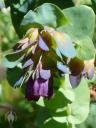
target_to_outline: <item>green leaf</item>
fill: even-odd
[[[1,0],[0,3],[0,9],[4,8],[5,7],[4,2],[5,1]]]
[[[22,57],[21,57],[17,60],[13,62],[8,61],[7,57],[6,59],[5,57],[3,61],[2,63],[3,63],[5,67],[9,68],[13,68],[19,64],[21,60],[22,61],[24,57],[23,55]]]
[[[4,0],[5,2],[6,7],[9,7],[10,5],[11,11],[11,16],[13,25],[18,35],[21,37],[24,36],[21,34],[20,25],[20,24],[24,16],[29,10],[34,9],[35,5],[37,1],[38,0]]]
[[[26,48],[18,50],[14,52],[10,53],[5,56],[6,57],[8,61],[13,62],[19,60],[22,56],[26,55],[25,54],[29,49],[29,47],[30,49],[32,44],[29,44]]]
[[[92,41],[89,37],[82,39],[76,42],[78,46],[77,47],[77,56],[81,59],[85,60],[89,60],[95,57],[95,48]]]
[[[14,86],[14,85],[16,82],[21,76],[21,74],[22,70],[20,68],[16,67],[12,69],[7,69],[7,79],[9,83],[13,88]]]
[[[73,2],[71,0],[65,1],[67,0],[59,0],[61,1],[55,0],[4,0],[5,2],[6,7],[10,6],[11,8],[11,14],[12,22],[17,33],[20,37],[24,36],[21,34],[20,25],[22,20],[24,16],[25,15],[26,15],[29,10],[35,10],[33,9],[45,3],[52,3],[58,6],[62,9],[66,8],[67,7],[74,6]]]
[[[68,35],[64,33],[54,32],[53,37],[57,45],[57,47],[60,53],[65,56],[71,58],[75,57],[76,55],[76,51],[72,43],[73,43],[69,35]]]
[[[86,4],[87,5],[91,5],[91,3],[92,5],[91,0],[72,0],[76,6],[79,5]]]
[[[75,98],[75,96],[73,90],[69,81],[69,75],[67,74],[65,74],[65,77],[55,78],[54,77],[54,82],[53,86],[58,88],[59,86],[59,90],[64,96],[68,101],[73,102]],[[57,94],[55,95],[58,95],[58,91]],[[61,88],[60,89],[60,87],[61,87]],[[55,98],[55,97],[54,96],[54,98]]]
[[[62,85],[61,85],[63,89],[62,91],[61,89],[61,91],[67,99],[71,101],[72,103],[75,99],[75,96],[72,88],[69,80],[69,75],[67,74],[66,73],[64,81],[62,81]]]
[[[45,106],[43,97],[39,97],[41,98],[35,103],[38,105],[44,107]]]
[[[36,120],[39,125],[39,127],[41,127],[45,120],[46,120],[51,117],[50,111],[44,107],[42,108],[41,108],[39,112],[37,114]]]
[[[31,27],[35,27],[33,26],[37,27],[40,27],[47,26],[55,28],[59,27],[66,24],[64,23],[67,23],[67,20],[64,15],[62,11],[57,6],[50,3],[46,3],[36,8],[35,11],[30,11],[25,15],[23,20],[21,24],[21,28],[25,30],[25,31],[29,29]]]
[[[90,98],[90,94],[88,86],[86,81],[83,77],[82,80],[79,86],[75,89],[74,88],[75,97],[75,101],[70,105],[71,109],[71,115],[68,116],[68,121],[73,124],[79,124],[83,122],[87,117],[89,113],[89,108]]]
[[[67,0],[69,1],[63,0],[58,0],[60,1],[56,0],[38,0],[37,4],[38,5],[36,6],[41,5],[45,3],[52,3],[56,5],[62,9],[67,8],[75,5],[73,4],[72,0]]]
[[[41,127],[46,128],[53,128],[51,127],[58,128],[71,128],[70,125],[69,127],[67,123],[60,123],[56,121],[55,120],[50,118],[49,120],[44,122],[44,125],[43,125],[39,128],[43,128]]]
[[[64,15],[69,19],[70,23],[65,26],[58,28],[58,31],[60,31],[68,33],[75,41],[80,39],[81,41],[82,37],[89,36],[91,39],[93,36],[95,24],[95,15],[93,11],[90,7],[83,5],[82,6],[74,7],[66,9],[64,9]]]
[[[91,0],[92,2],[92,7],[96,15],[96,0]]]
[[[67,104],[67,103],[71,103],[69,99],[66,98],[63,92],[65,90],[62,88],[60,88],[56,93],[54,97],[49,101],[50,100],[45,100],[45,104],[47,107],[48,108],[51,110],[55,111],[60,108],[60,109],[64,108]],[[57,101],[58,101],[58,102],[57,103]]]

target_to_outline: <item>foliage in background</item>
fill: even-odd
[[[74,90],[69,90],[71,89],[67,88],[64,90],[59,90],[56,97],[51,101],[45,101],[45,105],[47,106],[47,110],[44,106],[43,100],[41,99],[36,105],[34,102],[30,102],[26,101],[23,94],[22,95],[23,90],[19,89],[16,90],[10,87],[7,81],[8,80],[5,80],[0,84],[4,87],[2,87],[0,103],[0,104],[4,106],[1,108],[2,113],[8,114],[7,113],[12,110],[16,112],[17,116],[17,120],[13,123],[13,127],[15,128],[20,127],[28,128],[32,127],[36,128],[40,127],[41,128],[50,128],[54,126],[54,128],[75,128],[74,124],[76,124],[80,123],[86,118],[88,114],[89,96],[89,92],[87,84],[85,80],[83,79],[80,86],[79,86]],[[92,38],[94,29],[94,14],[92,10],[90,9],[87,10],[84,6],[80,6],[82,7],[75,7],[67,9],[64,10],[64,15],[69,18],[69,22],[72,22],[74,26],[71,26],[71,24],[67,26],[67,25],[62,28],[58,28],[58,31],[62,31],[68,33],[75,42],[81,44],[81,45],[78,49],[78,57],[81,59],[89,59],[93,57],[95,53],[90,54],[86,54],[90,50],[93,51],[94,47],[92,43]],[[45,2],[40,0],[36,2],[33,0],[28,0],[27,2],[23,0],[20,0],[19,4],[18,5],[18,1],[11,1],[6,0],[6,2],[7,6],[12,5],[11,7],[11,15],[13,24],[19,36],[22,36],[20,29],[20,25],[23,17],[31,8],[33,9],[37,6]],[[6,38],[1,42],[0,40],[1,50],[3,52],[11,48],[12,48],[13,44],[16,43],[17,39],[18,39],[16,34],[11,24],[10,18],[8,15],[10,14],[5,14],[1,11],[0,26],[0,36]],[[74,6],[74,2],[76,6],[80,4],[91,4],[91,2],[89,1],[71,1],[71,0],[67,2],[66,3],[65,7],[62,7],[62,2],[66,2],[61,0],[60,3],[53,0],[52,3],[56,4],[57,5],[61,8],[66,8],[70,6]],[[89,112],[93,115],[90,115],[89,113],[89,117],[88,122],[90,122],[90,124],[86,122],[84,127],[90,128],[94,128],[93,122],[91,124],[92,118],[90,117],[94,116],[92,111]],[[6,121],[4,116],[2,114],[1,118],[0,125],[2,128],[8,126],[8,122]],[[73,102],[74,97],[73,92],[74,92],[77,99]],[[4,29],[6,23],[8,26],[8,29],[7,26],[6,27],[8,30],[8,32]],[[68,81],[66,81],[65,80],[66,84],[70,86]],[[91,43],[89,50],[88,49],[88,45]],[[87,42],[88,44],[83,45],[85,44],[82,42]],[[82,96],[82,99],[81,96],[81,92],[84,92]],[[81,22],[79,16],[82,16]],[[83,124],[79,127],[83,128]],[[60,101],[61,99],[61,103],[57,102],[58,101]],[[14,2],[14,4],[11,4],[11,2]],[[76,11],[77,13],[77,17],[75,17],[76,15]],[[93,39],[93,40],[95,44],[95,39]],[[70,104],[70,101],[74,103]],[[32,4],[34,6],[29,6]],[[11,97],[10,99],[10,95],[11,93]],[[66,124],[66,120],[68,121]],[[50,2],[50,0],[47,1]],[[68,79],[68,77],[65,78]],[[64,103],[64,105],[61,104]],[[84,12],[86,13],[81,13]],[[17,16],[17,21],[16,19]],[[9,105],[11,104],[12,106]],[[7,105],[7,110],[6,108]],[[63,107],[66,106],[65,108]]]

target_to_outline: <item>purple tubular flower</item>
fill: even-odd
[[[34,83],[34,94],[35,96],[39,96],[48,97],[48,86],[49,80],[43,80],[42,78],[38,78]]]
[[[38,100],[40,96],[35,96],[34,93],[34,85],[33,87],[34,83],[33,79],[30,78],[27,83],[26,90],[26,97],[30,102],[32,100],[37,101]]]
[[[45,80],[43,75],[43,79],[41,76],[38,76],[40,77],[34,80],[33,80],[31,77],[27,83],[26,90],[26,98],[29,100],[33,100],[37,101],[40,97],[40,96],[50,98],[53,94],[53,89],[52,84],[51,86],[52,81],[50,77],[51,77],[50,72],[50,70],[45,70],[41,69],[41,71],[46,72],[46,74],[48,74],[48,79],[46,79]],[[45,76],[45,78],[47,78],[47,76]]]

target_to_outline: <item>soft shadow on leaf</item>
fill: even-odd
[[[7,79],[10,85],[13,86],[14,86],[14,85],[19,78],[20,78],[22,70],[20,68],[16,67],[12,69],[7,69]]]
[[[54,40],[56,41],[57,47],[61,54],[67,57],[72,58],[76,56],[76,51],[73,45],[73,42],[69,35],[68,35],[64,33],[54,32],[53,35]]]
[[[32,27],[37,25],[37,27],[43,28],[41,27],[46,26],[47,26],[55,28],[59,27],[66,24],[67,22],[67,20],[63,13],[61,9],[55,5],[54,5],[50,3],[46,3],[36,8],[35,11],[29,11],[24,17],[24,18],[21,23],[21,27],[23,30],[23,32],[29,29],[29,27]]]
[[[77,47],[77,56],[81,59],[85,60],[89,60],[95,57],[95,52],[96,54],[94,45],[92,41],[89,37],[87,37],[85,38],[80,40],[76,42],[78,46]]]
[[[67,122],[65,123],[60,123],[51,118],[49,118],[49,120],[44,122],[44,124],[43,126],[42,124],[43,128],[52,128],[54,125],[54,128],[71,128],[70,124],[67,124]],[[42,128],[41,126],[40,128]]]
[[[91,8],[87,6],[83,5],[81,5],[81,6],[69,8],[68,9],[64,9],[64,15],[68,18],[70,22],[68,26],[68,23],[66,26],[58,28],[59,31],[65,32],[69,34],[72,38],[72,39],[77,40],[78,40],[85,36],[89,36],[91,39],[93,36],[95,24],[95,14]]]
[[[79,124],[83,122],[87,117],[89,113],[89,108],[90,98],[90,94],[88,86],[86,81],[83,77],[78,87],[74,89],[75,97],[75,101],[70,105],[71,109],[71,113],[72,112],[70,116],[69,114],[68,120],[70,123],[75,124]]]
[[[9,68],[13,68],[17,66],[20,62],[21,61],[23,60],[24,56],[20,57],[18,60],[11,62],[12,61],[8,61],[7,57],[6,59],[5,57],[2,63],[5,67]]]

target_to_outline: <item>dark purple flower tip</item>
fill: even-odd
[[[49,80],[48,93],[48,99],[50,99],[53,95],[53,78],[50,78]]]
[[[49,51],[49,49],[46,43],[40,35],[39,37],[39,46],[42,50],[47,51]]]
[[[51,97],[53,93],[53,89],[52,84],[50,87],[50,79],[46,80],[41,78],[39,78],[33,81],[31,77],[30,79],[27,83],[26,92],[26,97],[28,100],[32,100],[36,101],[41,97],[39,96],[50,98]]]
[[[72,86],[72,88],[74,88],[78,86],[80,82],[82,77],[81,74],[77,76],[69,75],[69,79]]]
[[[34,82],[31,77],[27,83],[26,90],[26,96],[24,96],[28,99],[26,100],[32,101],[30,100],[38,101],[40,96],[35,96],[34,93],[34,89],[33,84],[34,86]]]

